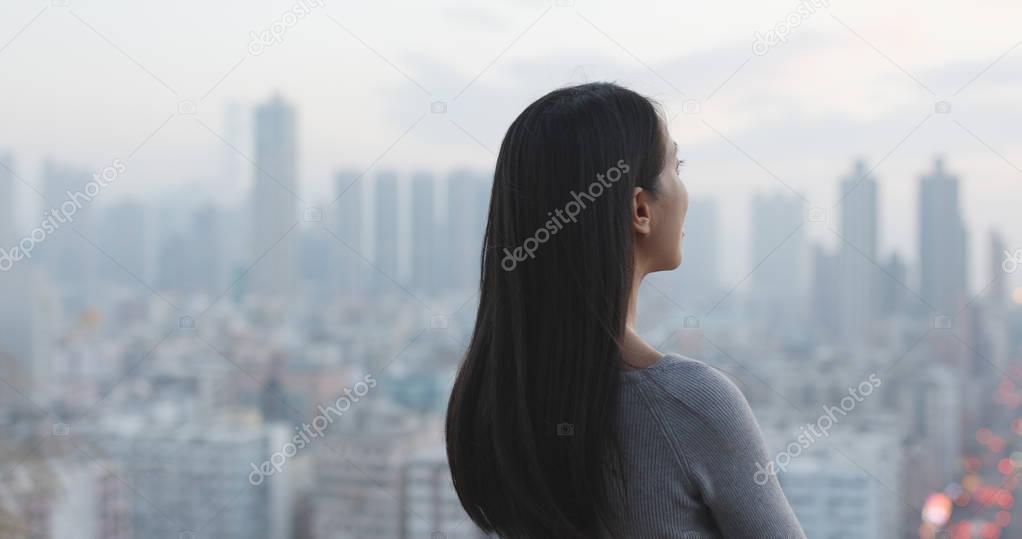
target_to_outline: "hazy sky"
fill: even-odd
[[[860,156],[879,167],[883,249],[899,248],[914,260],[917,181],[938,152],[961,178],[974,261],[985,260],[986,230],[995,224],[1015,247],[1022,239],[1022,114],[1021,5],[1010,1],[950,2],[860,2],[799,3],[790,1],[704,2],[346,2],[304,3],[310,13],[287,28],[281,39],[253,56],[250,33],[268,28],[297,3],[288,1],[156,2],[118,0],[6,1],[0,7],[0,147],[12,151],[18,176],[39,187],[40,162],[47,156],[96,171],[118,158],[127,162],[127,173],[102,195],[107,201],[126,196],[189,196],[218,189],[243,193],[250,175],[239,185],[217,184],[227,154],[224,106],[233,102],[247,108],[278,91],[300,108],[301,190],[306,201],[328,200],[333,188],[330,176],[338,167],[446,170],[459,165],[490,167],[505,127],[528,102],[556,86],[587,80],[615,80],[659,99],[674,119],[670,127],[688,164],[683,175],[695,197],[719,197],[724,229],[746,237],[748,198],[752,192],[794,188],[815,207],[834,204],[837,182]],[[786,20],[795,23],[787,38],[760,55],[753,53],[754,36]],[[180,102],[197,103],[196,115],[178,115]],[[430,114],[432,101],[445,101],[447,114]],[[949,101],[951,114],[935,114],[936,101]],[[686,100],[699,107],[699,113],[682,113]],[[251,156],[248,136],[237,147]],[[731,263],[737,274],[745,260]],[[825,228],[810,233],[826,238]]]

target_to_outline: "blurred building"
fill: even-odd
[[[453,485],[445,450],[441,444],[418,451],[410,456],[402,465],[401,493],[402,515],[402,530],[401,539],[435,538],[452,539],[472,539],[485,537],[470,519],[463,509]]]
[[[96,241],[100,242],[112,260],[104,258],[100,261],[100,273],[104,281],[126,287],[140,286],[135,279],[140,279],[144,282],[150,282],[148,261],[149,257],[148,248],[151,244],[151,234],[149,229],[146,208],[141,202],[130,200],[119,202],[112,206],[102,208],[98,237]],[[161,263],[172,263],[173,259],[160,258]],[[180,251],[176,256],[184,256]]]
[[[938,314],[953,316],[961,303],[966,299],[967,281],[967,238],[960,209],[958,178],[945,170],[943,160],[937,157],[932,172],[921,177],[919,196],[919,239],[920,295]]]
[[[373,277],[379,289],[387,290],[394,286],[393,282],[398,281],[401,261],[400,232],[402,218],[399,201],[399,184],[397,172],[384,171],[377,174],[373,186],[374,213],[373,248],[376,271]]]
[[[187,418],[171,408],[165,408],[157,414],[115,416],[92,438],[92,445],[119,465],[125,482],[131,485],[137,494],[131,511],[135,537],[196,537],[209,536],[224,539],[287,539],[291,524],[290,504],[287,495],[288,467],[254,484],[250,482],[250,474],[275,452],[280,451],[288,436],[287,429],[272,425],[262,425],[242,416],[214,418]]]
[[[721,297],[720,284],[720,244],[718,208],[715,200],[708,198],[691,200],[685,219],[685,235],[683,243],[683,260],[681,266],[669,274],[672,284],[670,294],[688,308],[698,310],[708,308]]]
[[[805,277],[806,255],[805,213],[802,199],[792,194],[778,192],[766,195],[758,194],[753,197],[751,204],[750,237],[750,314],[767,325],[768,329],[785,333],[795,332],[801,324],[807,286]]]
[[[40,227],[43,220],[50,217],[54,226],[36,246],[33,256],[43,259],[61,294],[71,308],[80,308],[85,305],[87,292],[96,283],[96,265],[100,252],[90,242],[95,242],[96,210],[92,205],[92,199],[85,191],[92,177],[88,171],[53,161],[48,161],[44,164],[43,217],[31,223],[33,227]],[[55,211],[60,216],[51,217]]]
[[[117,475],[119,471],[114,462],[83,453],[70,444],[60,442],[63,438],[54,438],[45,447],[31,443],[21,448],[0,447],[0,467],[7,472],[0,476],[0,537],[7,539],[132,539],[133,535],[130,511],[136,497]]]
[[[313,493],[315,537],[319,539],[351,539],[369,537],[384,539],[400,539],[402,535],[404,509],[402,505],[401,493],[402,465],[407,456],[423,445],[421,425],[397,409],[374,407],[372,402],[361,402],[336,422],[326,436],[315,441],[314,452],[313,477],[317,478]]]
[[[0,152],[0,249],[7,251],[17,243],[16,230],[17,223],[15,210],[17,206],[15,196],[16,192],[14,170],[15,164],[10,153]]]
[[[861,343],[877,312],[876,306],[879,282],[877,277],[878,221],[877,182],[869,173],[864,162],[859,159],[850,175],[841,181],[841,242],[839,248],[839,294],[840,334],[846,344]]]
[[[445,263],[448,280],[447,287],[460,290],[475,290],[478,286],[480,265],[486,224],[489,208],[490,188],[493,180],[480,172],[464,169],[452,171],[448,178],[447,187],[447,201],[444,213]]]
[[[297,166],[296,113],[295,108],[278,95],[257,108],[255,114],[255,154],[254,179],[251,197],[252,261],[259,260],[250,272],[251,290],[257,293],[275,295],[294,293],[297,289],[298,235],[290,236],[299,223]]]
[[[435,176],[427,172],[417,172],[411,176],[411,273],[409,282],[416,291],[435,292],[440,286],[441,269],[439,265],[438,247],[443,239],[439,232],[435,217],[435,206],[437,183]]]
[[[61,307],[56,289],[51,286],[46,273],[36,270],[37,266],[29,266],[33,261],[23,260],[21,264],[6,272],[0,274],[0,294],[5,304],[16,308],[0,308],[0,377],[16,387],[18,395],[15,400],[22,401],[24,395],[40,406],[45,405],[53,396],[50,383],[53,379],[53,358],[55,351],[55,343],[61,321]]]
[[[345,169],[338,172],[335,177],[336,199],[333,206],[333,212],[327,225],[329,229],[328,234],[336,237],[330,238],[331,272],[337,290],[345,297],[364,290],[372,270],[368,262],[367,246],[362,239],[366,231],[363,198],[363,191],[365,180],[357,170]]]
[[[838,425],[827,439],[821,440],[801,454],[792,458],[787,470],[777,477],[807,537],[816,538],[850,538],[901,539],[901,504],[897,482],[901,472],[900,446],[894,432],[861,428],[850,430]],[[772,450],[783,450],[783,445],[769,444]]]

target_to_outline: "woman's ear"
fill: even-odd
[[[649,192],[640,187],[635,187],[633,192],[632,213],[633,231],[642,236],[650,235],[652,224],[652,215],[651,198]]]

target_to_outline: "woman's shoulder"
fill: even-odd
[[[695,417],[700,418],[700,423],[723,424],[733,427],[740,425],[747,426],[752,415],[748,402],[740,389],[727,373],[701,361],[675,354],[665,354],[658,362],[648,368],[625,372],[625,390],[637,391],[643,395],[647,406],[654,406],[665,411],[665,419],[675,417],[690,421]],[[678,413],[670,413],[671,409]]]
[[[733,396],[736,392],[740,395],[740,391],[729,375],[717,368],[701,361],[677,354],[665,354],[654,364],[643,369],[630,370],[624,373],[624,382],[645,385],[653,384],[670,393],[678,393],[688,395],[701,395],[708,398],[717,395]]]

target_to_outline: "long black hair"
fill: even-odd
[[[616,429],[622,359],[619,343],[624,331],[633,273],[632,199],[635,186],[657,195],[657,178],[664,166],[664,130],[656,104],[635,92],[611,83],[594,83],[554,90],[528,106],[508,128],[497,159],[481,264],[480,300],[474,332],[451,394],[446,423],[447,452],[455,488],[468,515],[481,528],[508,538],[541,537],[574,538],[613,533],[621,513],[624,483]]]

